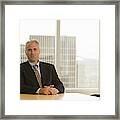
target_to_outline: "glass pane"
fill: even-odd
[[[60,33],[61,37],[61,64],[60,76],[64,84],[67,88],[92,88],[97,89],[97,93],[99,90],[98,91],[99,85],[99,20],[61,20],[61,29]]]

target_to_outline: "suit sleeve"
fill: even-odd
[[[54,84],[55,88],[57,88],[59,91],[59,93],[64,93],[64,89],[65,89],[62,82],[60,80],[55,69],[54,65],[51,65],[51,70],[52,74],[51,72],[52,76],[52,83]]]

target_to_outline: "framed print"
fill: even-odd
[[[119,66],[119,9],[120,6],[118,1],[111,0],[111,1],[104,0],[100,1],[84,1],[80,0],[76,1],[71,0],[67,1],[54,1],[2,1],[1,4],[1,70],[1,119],[30,119],[28,118],[36,119],[71,119],[69,118],[78,119],[106,119],[118,119],[119,113],[119,96]],[[26,54],[26,41],[36,40],[39,42],[40,52],[40,61],[45,62],[49,64],[53,64],[59,77],[65,88],[65,92],[61,94],[51,95],[44,95],[36,94],[21,94],[20,65],[26,61],[30,62],[28,54]],[[42,66],[39,71],[42,72]],[[31,83],[27,83],[30,87]],[[33,88],[34,84],[31,85]]]

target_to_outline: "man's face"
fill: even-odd
[[[28,58],[29,61],[33,63],[37,63],[39,59],[39,56],[40,52],[38,44],[34,42],[30,43],[29,42],[26,46],[26,54]]]

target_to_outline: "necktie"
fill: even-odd
[[[34,65],[33,68],[34,71],[38,82],[40,87],[41,88],[42,88],[41,75],[38,70],[38,65]]]

